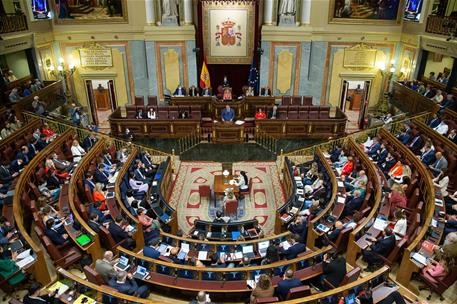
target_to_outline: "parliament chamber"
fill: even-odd
[[[0,303],[229,303],[410,304],[457,303],[457,23],[456,0],[320,0],[1,0],[0,13]]]

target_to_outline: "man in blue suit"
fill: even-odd
[[[225,109],[221,112],[221,117],[223,122],[229,122],[233,121],[235,117],[235,113],[233,109],[231,109],[229,105],[226,105]]]
[[[97,139],[93,133],[90,134],[90,135],[86,137],[83,141],[82,146],[86,151],[89,151],[95,144],[97,140]]]
[[[367,154],[371,157],[373,158],[377,153],[380,150],[381,146],[379,142],[379,139],[375,137],[374,139],[373,137],[373,143],[367,150]]]
[[[33,137],[28,145],[29,154],[28,152],[29,159],[32,159],[39,151],[38,147],[36,146],[37,142],[37,139]]]
[[[420,158],[423,163],[428,166],[434,163],[436,159],[435,158],[435,151],[429,144],[424,147],[424,151],[421,155]]]
[[[420,149],[421,149],[423,145],[423,141],[420,135],[421,134],[416,134],[416,136],[412,139],[408,145],[408,146],[411,150],[413,152],[417,155],[420,154]]]
[[[30,160],[29,155],[29,151],[27,146],[22,146],[20,152],[17,153],[16,158],[17,159],[23,159],[24,163],[24,165],[28,164]]]
[[[68,241],[68,235],[59,233],[53,226],[54,226],[54,219],[51,218],[46,221],[46,225],[45,234],[53,243],[53,244],[57,246],[66,244]]]
[[[176,96],[187,96],[186,91],[185,87],[184,87],[180,85],[179,85],[175,91],[173,95]]]
[[[136,283],[135,279],[129,278],[127,272],[123,271],[119,271],[115,277],[114,277],[108,282],[109,286],[124,294],[135,296],[142,298],[147,298],[149,294],[148,288],[146,285],[140,286]]]
[[[146,173],[144,168],[144,164],[139,160],[136,160],[136,167],[134,171],[134,176],[137,181],[140,181],[144,183],[148,183],[148,185],[151,181],[151,179],[147,177],[146,178]]]
[[[19,174],[24,168],[24,161],[22,158],[18,158],[18,159],[13,160],[10,165],[10,172],[14,175],[15,173]]]
[[[361,193],[359,190],[355,190],[352,197],[346,202],[343,210],[342,217],[344,217],[348,215],[352,215],[358,210],[359,210],[365,198],[361,197]]]
[[[387,257],[392,251],[396,245],[396,240],[394,235],[391,229],[387,227],[382,233],[381,237],[379,239],[371,238],[367,238],[367,240],[374,243],[369,243],[369,248],[362,250],[363,260],[368,263],[367,271],[373,271],[375,266],[383,264],[383,259],[379,256]]]
[[[160,239],[156,238],[151,240],[148,245],[144,247],[143,251],[143,255],[146,256],[150,258],[157,259],[159,258],[161,254],[160,253],[158,250],[160,242]]]
[[[285,259],[290,260],[296,258],[298,254],[305,251],[307,247],[302,243],[297,242],[300,238],[300,236],[298,235],[293,235],[291,239],[289,240],[288,241],[291,246],[286,250],[282,250],[282,255]]]
[[[106,174],[103,169],[104,169],[104,164],[102,163],[100,164],[99,164],[95,172],[95,179],[96,181],[101,183],[105,185],[109,183],[109,175]]]
[[[372,157],[373,159],[374,160],[378,162],[383,162],[385,161],[388,154],[388,151],[384,143],[381,143],[380,151],[379,149],[377,152],[377,154]]]
[[[92,192],[93,192],[95,185],[93,178],[93,175],[89,172],[87,172],[86,175],[86,177],[84,181],[84,185],[90,186],[89,187],[91,191]]]
[[[433,114],[433,117],[429,120],[428,125],[432,129],[436,127],[441,123],[441,119],[436,115],[438,114]]]
[[[277,294],[280,300],[283,301],[285,300],[290,289],[301,286],[302,285],[300,280],[296,278],[294,278],[294,272],[292,269],[288,269],[285,273],[282,280],[278,282],[277,290]]]

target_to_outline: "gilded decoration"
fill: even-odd
[[[254,46],[255,12],[256,1],[252,0],[225,1],[207,0],[202,0],[203,31],[204,49],[208,64],[251,64]]]
[[[100,44],[93,42],[83,44],[82,48],[79,48],[78,50],[80,62],[81,67],[88,68],[96,70],[103,70],[110,67],[113,67],[113,63],[112,48],[104,46]]]
[[[346,68],[361,69],[374,68],[376,65],[376,61],[377,49],[368,46],[364,44],[358,44],[354,46],[344,49],[344,53],[343,66]]]
[[[400,24],[403,15],[402,12],[404,0],[392,0],[391,2],[385,1],[369,1],[361,2],[358,0],[329,0],[329,23],[352,24],[388,25],[393,25]]]
[[[111,2],[105,1],[104,2],[98,1],[90,1],[74,7],[70,9],[68,1],[50,1],[55,15],[55,24],[93,24],[128,23],[127,0],[116,0]]]
[[[278,55],[277,68],[276,87],[281,94],[285,94],[291,87],[292,77],[292,69],[294,60],[293,59],[293,54],[288,50],[282,50]]]

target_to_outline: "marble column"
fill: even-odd
[[[310,22],[311,3],[311,0],[302,0],[301,11],[300,24],[302,25],[309,24]]]
[[[266,25],[272,25],[273,23],[273,12],[274,0],[265,0],[264,3],[264,11],[263,24]]]
[[[193,24],[193,14],[192,9],[193,1],[191,0],[183,0],[183,2],[184,10],[183,8],[184,14],[184,23],[185,25],[189,25]]]
[[[155,24],[156,20],[155,16],[154,1],[152,0],[145,0],[146,18],[147,23],[150,25]]]

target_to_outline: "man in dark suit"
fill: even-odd
[[[394,248],[396,244],[396,240],[394,235],[391,229],[387,227],[382,233],[380,239],[371,238],[373,237],[367,238],[369,244],[368,248],[362,251],[363,260],[368,263],[367,271],[373,271],[375,267],[380,265],[384,262],[380,256],[387,257],[391,252]]]
[[[301,286],[302,285],[300,280],[296,278],[294,278],[294,272],[292,269],[288,269],[285,273],[283,277],[283,280],[279,281],[277,287],[276,291],[278,296],[281,301],[285,300],[290,289]]]
[[[328,246],[329,242],[335,243],[344,227],[343,223],[340,221],[336,221],[334,225],[334,228],[327,233],[324,237],[325,237],[323,243]]]
[[[325,291],[339,286],[343,280],[346,274],[346,261],[344,257],[335,253],[326,253],[323,258],[323,273],[321,276],[321,285]],[[327,282],[331,284],[329,286]]]
[[[435,150],[428,144],[425,148],[424,146],[424,151],[421,155],[420,158],[422,162],[423,163],[428,166],[434,163],[436,159],[435,158]]]
[[[294,223],[289,224],[288,229],[290,232],[299,236],[299,238],[298,242],[305,244],[306,242],[307,236],[307,232],[308,228],[307,227],[307,222],[304,216],[298,216],[295,221]]]
[[[282,255],[285,259],[290,260],[296,258],[298,254],[305,251],[307,247],[302,243],[297,242],[300,238],[301,237],[297,235],[293,235],[288,241],[290,245],[290,246],[287,250],[283,250],[281,247],[282,251]]]
[[[212,96],[212,90],[209,86],[208,88],[204,88],[202,91],[202,96],[209,97],[207,96]]]
[[[109,177],[103,170],[104,166],[103,164],[99,164],[94,174],[95,174],[95,179],[96,181],[105,185],[109,183]]]
[[[97,140],[97,137],[96,139],[95,134],[91,133],[90,135],[86,137],[83,141],[82,146],[86,151],[89,151],[95,144]]]
[[[92,192],[93,192],[95,185],[93,178],[93,177],[92,173],[88,172],[86,174],[86,178],[84,180],[84,185],[90,186],[89,187],[91,191]]]
[[[45,234],[53,243],[53,244],[57,246],[62,245],[68,243],[68,235],[59,233],[53,226],[54,226],[54,219],[51,218],[46,221],[46,225]]]
[[[18,159],[13,160],[10,165],[10,167],[9,169],[13,176],[16,174],[17,176],[24,168],[24,161],[22,158],[18,158]]]
[[[146,285],[142,286],[138,286],[134,278],[128,278],[127,272],[123,271],[119,271],[116,276],[110,279],[108,283],[110,287],[111,287],[124,294],[135,296],[142,298],[147,298],[149,294],[148,288]]]
[[[352,197],[347,196],[349,197],[345,204],[342,215],[344,217],[349,215],[353,215],[357,210],[359,210],[365,198],[361,197],[361,193],[359,190],[355,190]]]
[[[424,143],[420,134],[416,134],[413,138],[409,143],[408,146],[414,154],[418,155],[420,154],[420,150],[423,146]]]
[[[380,150],[381,146],[379,142],[379,139],[375,137],[374,139],[373,137],[373,143],[367,150],[367,154],[371,157],[373,158],[374,154],[375,156],[379,150]]]
[[[16,158],[17,159],[23,159],[24,163],[24,165],[26,165],[28,164],[30,160],[29,155],[29,151],[27,146],[22,146],[20,151],[17,153]]]
[[[385,175],[387,175],[390,169],[395,165],[396,161],[396,160],[389,152],[384,162],[380,163],[378,163],[378,165],[384,174]]]
[[[429,169],[433,172],[432,173],[435,177],[440,173],[442,169],[447,169],[448,167],[448,163],[447,159],[443,156],[442,152],[436,152],[435,155],[436,161],[431,165],[429,165]]]
[[[180,85],[179,85],[175,91],[173,95],[176,96],[185,96],[187,95],[185,87],[184,87]]]
[[[97,214],[95,213],[91,213],[90,216],[90,220],[88,222],[89,227],[96,233],[98,234],[100,231],[100,227],[99,218]]]
[[[429,85],[427,85],[426,92],[425,90],[424,96],[429,98],[433,98],[436,94],[436,90],[434,89]]]
[[[152,239],[144,248],[143,251],[143,255],[150,258],[154,259],[158,259],[159,258],[161,254],[158,250],[160,243],[160,239],[158,238],[154,238],[156,239]]]
[[[384,143],[381,143],[380,151],[379,149],[377,152],[377,154],[372,157],[372,159],[378,162],[384,162],[388,154],[388,151]]]
[[[199,96],[199,89],[195,86],[191,86],[189,89],[189,96],[190,96],[194,97]]]
[[[448,139],[457,144],[457,131],[455,129],[451,129],[449,132],[448,137],[447,135]]]
[[[39,150],[36,145],[37,143],[37,139],[33,138],[29,141],[31,142],[28,144],[29,155],[28,153],[29,159],[32,159],[39,151]]]
[[[139,160],[136,160],[136,167],[134,171],[134,175],[136,180],[145,183],[150,183],[151,181],[151,179],[147,177],[146,176],[146,172],[144,168],[144,164]]]
[[[36,148],[41,151],[43,149],[47,146],[46,135],[44,134],[40,134],[40,138],[37,140],[36,144]]]
[[[260,96],[271,96],[271,91],[268,87],[264,87],[262,88],[261,88],[260,92]]]
[[[119,217],[116,217],[114,222],[110,222],[108,229],[111,235],[115,242],[116,243],[120,243],[122,240],[123,242],[121,246],[127,249],[132,250],[135,248],[135,241],[131,238],[132,234],[130,232],[126,232],[126,229],[127,225],[125,224],[123,219],[121,215],[117,216]]]
[[[433,117],[428,121],[427,125],[431,128],[432,128],[432,129],[436,127],[441,123],[441,119],[436,115],[438,114],[433,114]]]
[[[52,160],[55,166],[58,170],[66,171],[68,172],[71,170],[72,166],[70,162],[68,161],[58,159],[58,157],[57,153],[53,153],[52,156]]]

